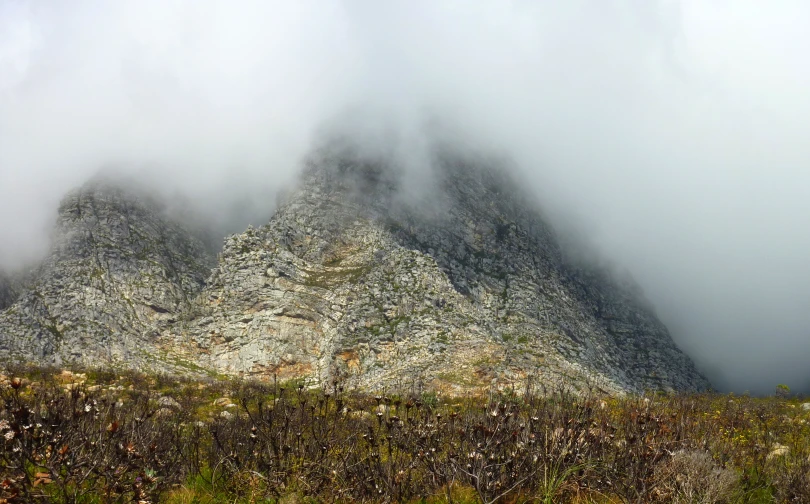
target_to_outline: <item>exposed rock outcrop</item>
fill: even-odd
[[[172,322],[190,306],[189,300],[201,289],[212,262],[204,248],[181,227],[164,218],[158,208],[109,183],[95,181],[63,198],[60,206],[54,241],[50,254],[31,276],[30,283],[15,303],[0,313],[0,351],[12,358],[54,363],[70,361],[93,365],[116,362],[135,367],[150,359],[150,336],[157,327]]]
[[[13,304],[16,300],[19,294],[20,286],[13,278],[4,272],[0,270],[0,310],[3,310]]]
[[[675,347],[665,327],[633,292],[613,281],[608,273],[566,262],[551,230],[513,184],[495,168],[450,157],[439,163],[438,186],[422,201],[401,201],[396,172],[377,163],[341,158],[321,159],[305,173],[301,187],[265,226],[228,238],[218,265],[196,304],[202,317],[167,328],[162,337],[165,344],[207,367],[238,374],[324,377],[340,372],[371,389],[414,381],[449,392],[482,390],[494,383],[522,386],[530,375],[549,385],[564,384],[582,388],[591,385],[607,390],[675,389],[694,390],[708,387],[689,359]]]
[[[340,374],[361,387],[424,386],[455,394],[484,391],[492,385],[521,387],[530,380],[548,386],[593,387],[610,392],[650,389],[701,390],[709,386],[633,287],[604,270],[568,259],[540,214],[505,173],[490,163],[444,154],[436,163],[435,183],[423,189],[421,198],[404,198],[399,172],[383,163],[341,155],[325,155],[307,166],[298,189],[289,195],[268,224],[228,237],[210,276],[206,251],[191,235],[150,207],[111,187],[88,187],[67,197],[60,210],[59,239],[29,290],[0,316],[0,351],[10,356],[50,361],[117,362],[125,365],[192,373],[211,372],[259,377],[306,377],[318,382]]]

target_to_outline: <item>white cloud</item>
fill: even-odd
[[[810,298],[810,270],[803,255],[810,245],[810,209],[805,196],[810,179],[810,150],[805,139],[810,107],[808,64],[810,5],[802,1],[711,0],[419,1],[324,0],[319,2],[245,1],[79,1],[67,3],[0,0],[0,215],[0,263],[14,264],[42,249],[58,198],[104,165],[114,165],[157,182],[168,192],[180,189],[224,211],[235,197],[256,201],[257,216],[270,211],[273,192],[293,176],[314,132],[329,120],[367,140],[381,137],[381,123],[397,126],[404,140],[398,151],[419,167],[424,116],[434,114],[466,131],[468,141],[512,154],[528,187],[534,189],[559,224],[577,218],[603,253],[632,270],[680,341],[724,386],[768,390],[777,380],[810,387],[810,379],[797,356],[810,355],[810,318],[801,301]]]

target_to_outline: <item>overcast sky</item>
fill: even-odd
[[[238,215],[237,225],[266,222],[277,190],[293,178],[317,131],[338,125],[371,144],[386,131],[397,131],[404,162],[419,165],[425,117],[436,117],[462,131],[464,142],[509,154],[522,171],[520,175],[560,227],[574,222],[606,257],[631,271],[681,344],[722,390],[769,392],[779,382],[810,392],[810,260],[810,3],[804,0],[579,0],[237,1],[172,0],[39,2],[0,0],[0,263],[11,268],[43,252],[59,198],[102,168],[122,170],[159,186],[167,194],[182,192],[220,214]]]

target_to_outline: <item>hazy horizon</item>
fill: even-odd
[[[804,256],[810,247],[810,142],[805,141],[810,113],[810,65],[803,64],[810,46],[810,4],[796,0],[769,4],[748,0],[619,0],[432,2],[325,0],[319,3],[260,1],[78,1],[65,4],[30,0],[0,0],[0,213],[0,268],[12,269],[44,254],[60,197],[103,169],[146,180],[165,196],[183,194],[218,226],[235,230],[267,221],[278,190],[292,183],[304,157],[324,133],[346,134],[369,149],[389,149],[417,180],[423,172],[436,121],[452,130],[455,143],[504,154],[514,161],[516,178],[534,195],[559,230],[576,229],[607,260],[631,272],[676,340],[721,391],[770,393],[778,382],[810,393],[810,265]]]

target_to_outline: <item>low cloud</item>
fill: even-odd
[[[321,2],[105,1],[49,2],[0,0],[0,213],[0,264],[12,268],[43,252],[59,197],[104,167],[143,178],[167,195],[182,193],[226,228],[267,221],[278,190],[292,180],[314,139],[325,130],[349,134],[371,148],[391,140],[404,164],[420,169],[433,117],[461,132],[455,141],[510,155],[525,186],[535,193],[559,229],[580,229],[604,256],[631,271],[680,343],[723,390],[769,392],[777,382],[810,392],[810,309],[810,267],[805,257],[810,245],[810,204],[806,196],[810,178],[810,150],[805,139],[810,107],[810,67],[804,63],[810,46],[810,5],[799,0],[767,4],[753,0],[638,0],[377,2],[325,0]]]

